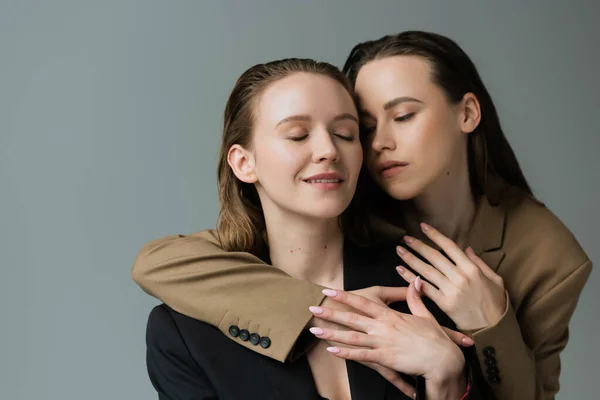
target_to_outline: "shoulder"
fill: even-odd
[[[524,197],[518,201],[511,204],[506,204],[506,214],[502,249],[505,256],[499,267],[497,272],[502,276],[511,295],[511,299],[517,304],[528,299],[533,301],[544,295],[572,277],[574,287],[581,288],[585,282],[591,271],[591,263],[587,255],[571,231],[566,227],[562,221],[543,204],[529,197]]]
[[[202,338],[223,336],[219,330],[211,325],[179,313],[165,304],[161,304],[153,308],[148,318],[147,329],[147,341],[156,340],[163,341],[167,340],[174,341],[180,340],[183,343],[189,344],[188,339],[195,337]]]
[[[543,204],[529,197],[525,196],[517,202],[506,205],[505,236],[504,234],[505,244],[516,249],[521,249],[537,253],[538,256],[545,254],[549,257],[558,257],[571,260],[570,264],[578,266],[586,262],[588,257],[574,235],[556,215]]]
[[[149,315],[147,324],[146,335],[147,344],[150,348],[154,344],[164,343],[165,340],[171,340],[182,339],[173,315],[173,310],[164,304],[162,304],[153,308]]]

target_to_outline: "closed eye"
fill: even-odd
[[[333,134],[343,140],[350,142],[354,141],[355,139],[353,135],[346,135],[338,133]]]
[[[296,142],[300,142],[308,138],[308,134],[304,134],[306,135],[290,137],[288,139]]]
[[[404,115],[396,117],[394,119],[395,122],[404,122],[409,120],[416,114],[414,113],[409,113]]]

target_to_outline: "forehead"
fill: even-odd
[[[395,97],[404,96],[414,96],[435,86],[431,80],[431,68],[429,62],[424,58],[417,56],[392,56],[370,61],[361,68],[357,76],[355,88],[361,104],[370,105],[374,102],[385,102]]]
[[[278,123],[281,119],[294,115],[308,115],[316,119],[330,119],[342,113],[357,114],[353,100],[342,84],[324,75],[309,73],[294,73],[294,74],[269,84],[258,100],[256,114],[258,122]]]

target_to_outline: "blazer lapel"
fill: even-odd
[[[395,246],[388,244],[366,248],[357,247],[346,241],[344,248],[344,289],[350,291],[376,285],[393,286],[407,286],[406,282],[397,274],[393,266],[399,262],[394,250]],[[346,364],[350,385],[352,400],[370,400],[374,399],[405,400],[411,399],[389,383],[376,371],[359,363],[347,360]],[[392,304],[394,309],[409,312],[406,302]],[[424,391],[420,380],[418,383],[419,393]],[[402,376],[407,380],[412,377]]]
[[[384,399],[386,398],[386,380],[378,373],[372,369],[356,362],[348,361],[346,363],[350,386],[352,400],[361,400]]]
[[[271,385],[273,395],[270,397],[265,395],[265,398],[287,400],[303,399],[312,400],[318,400],[323,398],[318,394],[307,358],[303,356],[291,363],[290,362],[282,363],[262,356],[258,358],[260,359],[262,372],[266,374]]]
[[[475,253],[482,258],[490,268],[496,271],[505,254],[502,249],[504,234],[506,214],[506,205],[502,204],[492,205],[485,196],[481,196],[477,212],[473,224],[466,241],[468,245],[472,247]]]

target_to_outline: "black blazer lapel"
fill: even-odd
[[[386,380],[378,373],[372,369],[353,361],[346,361],[352,400],[363,400],[386,399]]]
[[[260,359],[260,367],[270,381],[274,399],[289,400],[318,400],[322,398],[317,391],[309,364],[307,359],[304,355],[292,363],[287,362],[283,363],[261,356]]]
[[[372,286],[407,286],[407,284],[397,273],[394,266],[402,262],[394,252],[394,246],[387,244],[381,246],[365,247],[357,247],[347,240],[344,251],[344,289],[348,291],[360,289]],[[384,399],[391,400],[410,399],[374,370],[356,362],[348,361],[347,367],[353,400],[361,400]],[[419,400],[424,392],[424,378],[415,378],[401,374],[403,379],[416,386]],[[390,306],[394,309],[406,313],[410,312],[405,302],[399,302]]]

